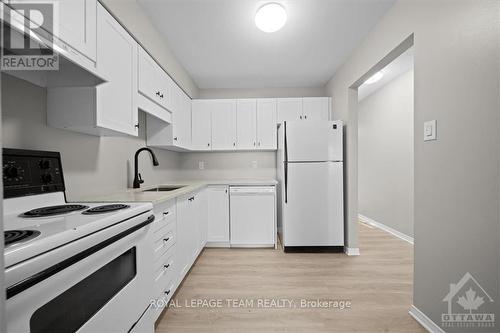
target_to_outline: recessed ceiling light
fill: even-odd
[[[267,3],[259,8],[256,14],[255,19],[255,23],[258,28],[263,31],[269,33],[275,32],[281,29],[285,24],[287,20],[287,14],[285,8],[281,5],[277,3]]]
[[[364,82],[364,83],[368,84],[372,84],[377,82],[385,75],[380,71],[376,73]]]

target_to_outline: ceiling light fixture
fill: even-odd
[[[277,3],[267,3],[259,8],[255,16],[255,23],[258,28],[266,33],[270,33],[275,32],[281,29],[285,24],[287,20],[287,14],[285,8],[281,5]]]
[[[372,84],[377,82],[385,75],[380,71],[376,73],[364,82],[366,84]]]

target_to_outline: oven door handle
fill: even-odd
[[[148,225],[152,223],[155,219],[155,215],[150,215],[146,221],[140,223],[105,240],[66,259],[59,263],[49,267],[33,275],[6,288],[6,298],[8,299],[37,284],[63,270],[84,259],[123,238]]]

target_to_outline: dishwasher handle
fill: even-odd
[[[231,186],[230,189],[230,194],[271,194],[275,193],[275,187],[273,186]]]

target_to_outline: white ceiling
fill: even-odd
[[[414,53],[413,48],[410,48],[394,60],[381,70],[383,77],[378,81],[374,83],[370,84],[363,83],[358,89],[358,100],[360,101],[369,96],[401,75],[407,72],[413,68],[414,64]]]
[[[312,87],[323,86],[330,78],[381,17],[391,6],[395,0],[273,0],[266,1],[254,0],[138,0],[151,18],[156,27],[164,36],[169,46],[196,83],[201,88]],[[263,4],[269,2],[279,2],[287,8],[288,20],[284,28],[278,32],[267,34],[257,29],[254,23],[255,12]]]

